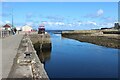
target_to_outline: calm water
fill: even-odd
[[[92,44],[88,43],[80,42],[76,40],[66,38],[62,38],[61,35],[62,34],[51,34],[52,48],[51,52],[49,52],[43,53],[45,58],[44,61],[45,59],[44,65],[45,63],[45,68],[50,78],[87,78],[85,77],[90,78],[114,78],[118,76],[118,49],[108,48]]]

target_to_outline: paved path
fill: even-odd
[[[1,80],[2,76],[2,39],[0,39],[0,80]]]
[[[23,36],[23,34],[19,34],[11,36],[10,36],[3,39],[2,40],[2,78],[7,78],[13,64],[13,61],[17,53],[17,50],[19,46],[21,40]]]

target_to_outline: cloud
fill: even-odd
[[[111,23],[109,22],[114,22],[119,21],[117,19],[110,17],[101,17],[101,18],[103,21],[109,23],[107,22]]]
[[[97,12],[96,16],[102,16],[104,12],[102,9],[99,9]]]
[[[97,23],[94,21],[79,21],[77,22],[73,22],[72,24],[76,26],[87,25],[95,25],[96,27]]]
[[[33,24],[33,22],[26,22],[26,25],[32,26]]]
[[[96,12],[96,13],[89,14],[83,17],[90,18],[97,18],[101,19],[101,22],[102,20],[104,24],[101,25],[105,26],[109,26],[108,27],[113,25],[109,23],[113,23],[117,21],[118,21],[118,20],[112,17],[107,16],[109,17],[105,16],[104,15],[104,10],[102,9],[98,9]],[[98,24],[91,22],[90,22],[89,23],[96,25]],[[106,24],[105,25],[105,23],[106,23]]]
[[[63,21],[64,19],[64,17],[60,16],[47,16],[44,18],[46,18],[52,21]]]
[[[101,23],[97,25],[101,28],[106,27],[108,28],[113,27],[114,27],[114,23]]]
[[[96,24],[98,23],[91,21],[87,21],[86,24],[98,25]]]
[[[4,23],[3,21],[0,21],[0,27],[5,24]]]
[[[98,23],[94,21],[79,21],[71,22],[67,23],[69,22],[66,22],[62,21],[64,22],[56,21],[57,22],[53,21],[43,21],[39,23],[29,22],[28,22],[25,24],[32,26],[32,27],[36,27],[37,28],[40,24],[44,24],[47,29],[73,29],[71,30],[77,29],[75,30],[80,29],[84,29],[82,30],[86,29],[85,30],[89,29],[87,30],[94,29],[99,29],[103,27],[109,27],[107,28],[115,26],[114,25],[114,23],[104,23],[106,22],[102,23]]]
[[[3,17],[7,17],[11,16],[11,13],[1,13],[0,16]]]
[[[89,18],[97,18],[103,16],[104,12],[102,9],[97,10],[95,13],[85,15],[84,17]]]
[[[50,29],[50,26],[53,30],[55,28],[56,29],[60,29],[58,28],[65,29],[73,29],[71,30],[76,29],[95,29],[97,27],[97,23],[93,21],[87,21],[81,22],[83,21],[70,22],[72,23],[68,22],[70,23],[60,22],[54,22],[46,21],[41,22],[46,26],[48,27],[48,25]]]
[[[26,16],[27,20],[28,19],[35,17],[36,16],[32,14],[34,13],[27,13]]]
[[[7,20],[3,21],[0,21],[0,25],[11,24],[11,21]]]
[[[75,30],[73,29],[77,30],[80,29],[84,30],[85,28],[85,30],[89,29],[93,29],[97,28],[97,23],[93,21],[76,21],[78,22],[66,23],[65,26],[66,27],[69,29]]]
[[[64,26],[66,24],[63,22],[55,22],[55,25]]]
[[[88,21],[84,22],[80,21],[68,23],[62,22],[56,22],[46,21],[42,21],[42,25],[43,24],[51,26],[74,26],[72,27],[79,26],[83,25],[81,26],[86,25],[92,25],[96,26],[98,24],[96,22],[92,21]]]
[[[42,24],[52,26],[64,26],[66,24],[63,22],[56,22],[46,21],[42,21]]]
[[[11,22],[7,20],[4,22],[8,24]]]

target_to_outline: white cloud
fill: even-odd
[[[97,15],[95,16],[100,16],[104,14],[104,11],[101,9],[100,8],[97,12]]]
[[[109,27],[107,28],[111,27],[114,27],[114,23],[104,23],[99,26],[104,27]]]
[[[72,26],[80,26],[82,23],[83,25],[83,23],[79,21],[76,21],[72,23],[71,22]]]
[[[97,18],[103,16],[104,12],[102,9],[97,10],[95,13],[85,15],[84,17],[89,18]]]
[[[104,22],[109,23],[110,23],[118,21],[118,19],[111,17],[103,17],[101,18]]]
[[[54,15],[54,16],[49,15],[51,16],[46,16],[43,18],[49,19],[51,21],[58,21],[59,22],[64,20],[65,18],[62,16],[58,16]]]
[[[51,26],[54,25],[54,22],[47,22],[47,24]]]
[[[0,25],[3,25],[5,23],[2,21],[0,21]]]
[[[70,26],[70,27],[74,25],[70,23],[67,25]]]
[[[33,24],[33,22],[26,22],[26,25],[32,26]]]
[[[48,28],[48,26],[50,30],[51,28],[54,29],[60,29],[58,28],[65,29],[81,29],[85,30],[83,29],[87,30],[88,28],[88,30],[93,29],[99,29],[103,27],[108,27],[109,28],[114,26],[114,23],[98,23],[94,21],[79,21],[66,23],[64,22],[56,22],[46,21],[41,22]]]
[[[98,23],[94,21],[79,21],[66,23],[64,22],[54,22],[48,21],[44,21],[41,23],[45,24],[46,27],[50,29],[70,29],[74,30],[75,28],[75,30],[79,29],[86,30],[95,29],[99,29],[105,27],[109,28],[114,26],[114,23],[108,23],[102,22],[104,23]]]
[[[61,26],[65,25],[65,23],[61,22],[55,22],[56,25],[60,25]]]
[[[66,24],[63,22],[53,22],[46,21],[42,22],[42,24],[52,26],[64,26]]]
[[[7,23],[7,24],[11,22],[7,20],[4,22]]]
[[[47,21],[42,21],[42,24],[46,25],[47,23]]]
[[[86,23],[90,24],[97,25],[97,23],[92,21],[89,21]]]
[[[82,23],[80,22],[78,22],[79,27]]]

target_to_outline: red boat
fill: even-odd
[[[44,25],[40,25],[38,29],[38,34],[44,34],[45,32],[45,26]]]

